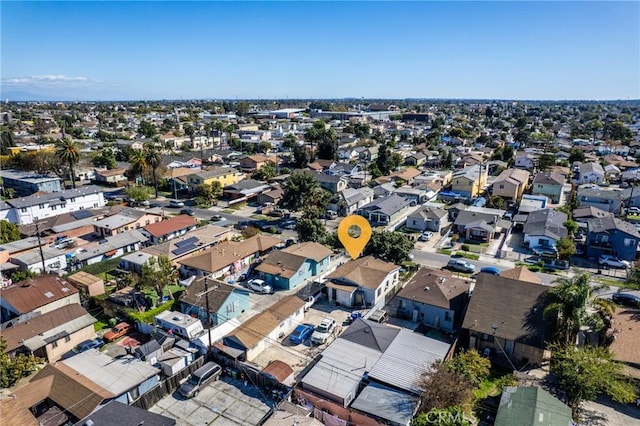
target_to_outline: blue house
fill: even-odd
[[[640,239],[640,235],[634,225],[611,216],[587,219],[587,235],[585,247],[585,252],[588,258],[596,258],[604,254],[617,256],[620,260],[634,261],[636,260],[638,245]]]
[[[262,278],[275,289],[289,290],[298,287],[313,277],[321,274],[327,270],[329,264],[332,251],[323,245],[315,242],[307,242],[294,245],[279,251],[275,251],[269,254],[259,266],[254,269]]]
[[[200,278],[193,281],[193,283],[187,287],[180,298],[181,312],[188,315],[199,318],[205,325],[208,317],[213,327],[221,324],[228,320],[236,317],[247,310],[250,306],[249,301],[249,291],[244,289],[237,288],[216,280],[204,278]],[[209,310],[209,314],[207,317],[207,306]]]

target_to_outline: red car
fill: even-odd
[[[114,326],[111,330],[107,332],[103,335],[103,339],[108,342],[113,341],[127,334],[131,330],[131,325],[125,322],[123,322]]]

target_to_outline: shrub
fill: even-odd
[[[460,237],[459,238],[459,234],[453,234],[451,238],[452,243],[453,242],[457,242],[458,241]]]
[[[461,249],[466,252],[470,251],[470,248],[468,244],[462,244]]]

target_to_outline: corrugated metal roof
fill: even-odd
[[[351,407],[362,412],[387,421],[395,425],[409,425],[418,405],[418,398],[410,396],[405,393],[373,383],[366,386],[352,404]]]
[[[401,329],[397,336],[376,363],[369,373],[369,378],[418,394],[422,393],[416,384],[421,374],[426,370],[437,360],[444,360],[452,345],[407,330]]]

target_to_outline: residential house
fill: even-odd
[[[2,324],[17,317],[19,321],[32,315],[41,315],[52,311],[64,306],[72,304],[80,304],[80,297],[77,289],[55,274],[49,274],[27,279],[0,290],[0,302],[1,316]]]
[[[89,350],[52,364],[48,364],[34,376],[30,383],[42,387],[42,401],[47,400],[57,406],[59,410],[75,420],[83,418],[88,416],[102,405],[114,400],[126,404],[131,404],[152,389],[158,385],[160,370],[151,366],[144,362],[131,356],[115,358],[96,350]]]
[[[623,260],[631,261],[635,261],[637,257],[638,243],[640,240],[640,235],[635,225],[611,216],[606,216],[595,218],[587,219],[587,232],[585,250],[587,257],[592,258],[597,258],[602,255],[613,255]]]
[[[487,171],[485,166],[480,164],[468,167],[453,174],[452,181],[451,191],[462,195],[468,198],[473,198],[479,195],[485,188],[487,181]]]
[[[48,218],[71,212],[87,209],[103,207],[106,205],[102,189],[95,186],[84,186],[79,188],[55,192],[56,193],[39,193],[21,198],[16,198],[4,201],[6,204],[3,215],[6,220],[17,225],[24,225],[33,223]]]
[[[611,341],[610,348],[614,360],[624,364],[625,371],[629,372],[632,377],[638,377],[640,374],[640,351],[638,351],[637,346],[640,339],[640,323],[638,320],[638,310],[627,307],[616,307],[611,320],[611,327],[614,331]],[[631,294],[639,295],[637,291]]]
[[[199,318],[204,325],[210,321],[211,326],[217,326],[231,319],[239,316],[250,308],[250,299],[248,290],[236,286],[232,286],[221,281],[204,278],[201,277],[193,281],[184,291],[180,298],[180,308],[182,313]]]
[[[223,187],[223,198],[233,202],[248,201],[255,199],[261,194],[271,191],[271,186],[261,181],[250,179],[248,179]]]
[[[271,162],[275,165],[277,160],[275,157],[271,157],[257,154],[244,157],[240,159],[240,169],[244,172],[254,172],[260,170],[267,162]]]
[[[362,319],[357,319],[321,353],[319,360],[300,380],[302,396],[308,396],[307,400],[312,401],[322,398],[325,409],[334,416],[346,421],[344,407],[354,408],[372,418],[394,425],[405,425],[410,424],[418,403],[416,399],[421,391],[416,385],[418,377],[435,362],[448,359],[451,354],[451,345],[405,329],[392,327]],[[366,424],[363,420],[357,424]]]
[[[45,246],[40,249],[36,244],[36,248],[27,251],[23,251],[15,254],[11,254],[9,259],[12,264],[17,265],[21,271],[31,271],[39,274],[52,272],[57,273],[66,270],[68,265],[67,252],[54,247]]]
[[[153,223],[162,221],[162,213],[148,210],[144,211],[129,208],[125,208],[115,214],[94,222],[94,232],[101,237],[106,237],[113,236],[133,230],[138,230]]]
[[[115,401],[111,401],[77,423],[76,426],[87,425],[104,425],[108,424],[123,425],[129,424],[133,425],[156,426],[176,426],[176,420],[147,410]]]
[[[589,219],[592,219],[608,217],[614,217],[613,213],[602,210],[596,207],[590,206],[583,206],[585,207],[580,207],[573,210],[572,218],[585,230]]]
[[[87,246],[75,253],[73,265],[76,267],[80,267],[119,257],[125,254],[139,251],[147,241],[147,237],[138,231],[132,229],[130,231],[105,238],[101,243],[91,246]]]
[[[332,169],[325,172],[326,174],[333,175],[343,176],[349,178],[353,176],[359,175],[362,171],[361,164],[356,163],[352,163],[338,162]]]
[[[186,180],[190,189],[194,191],[196,186],[203,184],[208,184],[210,185],[214,182],[219,182],[222,188],[235,184],[244,179],[244,175],[235,168],[226,166],[221,166],[219,167],[215,167],[193,173],[187,176]]]
[[[140,273],[143,265],[152,257],[167,256],[175,267],[179,267],[178,260],[185,257],[196,253],[201,252],[214,245],[229,238],[231,232],[228,228],[212,225],[208,225],[193,230],[180,237],[158,244],[147,247],[139,251],[131,253],[121,258],[121,268],[138,273]]]
[[[492,195],[501,197],[505,199],[515,201],[519,200],[522,196],[529,183],[530,174],[527,170],[515,169],[505,169],[494,181],[492,185]]]
[[[591,206],[599,208],[601,210],[612,213],[617,215],[621,213],[621,209],[623,204],[631,206],[635,205],[634,201],[637,201],[630,197],[630,190],[604,189],[596,186],[592,186],[582,186],[577,189],[577,201],[579,206]]]
[[[388,196],[378,198],[356,210],[356,213],[364,217],[373,225],[390,225],[403,220],[409,212],[411,208],[411,201],[397,195],[393,194]]]
[[[412,187],[404,185],[396,189],[395,194],[404,198],[410,201],[412,206],[425,203],[429,199],[429,195],[431,192],[415,186]]]
[[[199,221],[195,218],[185,214],[183,214],[158,222],[147,225],[139,231],[149,239],[149,243],[154,245],[177,238],[184,235],[188,232],[196,229]]]
[[[540,365],[551,357],[545,343],[553,337],[553,319],[544,316],[544,310],[548,303],[546,296],[550,287],[488,274],[479,274],[463,322],[464,338],[468,339],[468,348],[475,348],[481,353],[489,354],[495,362],[504,363],[508,359],[520,365]]]
[[[466,239],[477,242],[488,242],[492,241],[501,223],[500,216],[493,213],[484,213],[466,209],[459,212],[453,224],[453,230]],[[507,228],[510,224],[503,224]]]
[[[399,267],[393,264],[375,258],[371,256],[367,256],[346,262],[326,277],[329,300],[346,307],[371,307],[386,303],[386,295],[392,291],[399,283]]]
[[[274,205],[278,204],[284,194],[284,190],[279,186],[269,190],[261,193],[257,195],[257,204],[262,205],[270,203]]]
[[[178,261],[181,266],[181,274],[184,276],[190,276],[194,275],[198,276],[211,275],[216,278],[229,274],[239,274],[248,269],[255,260],[265,255],[275,247],[283,243],[281,239],[266,235],[259,234],[242,241],[224,241],[219,244],[204,251],[185,258]]]
[[[59,192],[62,190],[61,179],[55,175],[55,177],[38,174],[30,171],[21,171],[9,169],[0,170],[0,178],[2,178],[4,188],[9,188],[14,189],[17,195],[26,196],[39,192]]]
[[[451,272],[446,270],[434,270],[429,268],[421,267],[411,280],[397,294],[390,304],[391,310],[395,309],[395,316],[406,319],[450,332],[460,327],[469,296],[470,281],[453,277]]]
[[[320,187],[328,191],[332,194],[336,194],[342,191],[347,188],[348,182],[346,177],[342,176],[332,175],[321,173],[314,173],[313,175],[316,181],[319,183]]]
[[[553,204],[559,204],[564,197],[563,196],[564,187],[566,183],[564,176],[557,173],[549,172],[540,172],[533,179],[531,191],[532,195],[543,195],[549,198]]]
[[[262,312],[250,318],[229,334],[223,337],[222,345],[241,351],[244,359],[251,361],[265,349],[291,332],[296,326],[304,321],[304,301],[293,294],[284,298],[267,308]]]
[[[300,286],[313,277],[320,275],[328,269],[332,251],[323,245],[315,242],[303,242],[291,246],[278,251],[274,251],[267,255],[262,262],[254,270],[274,289],[290,290]]]
[[[531,171],[537,166],[540,155],[538,154],[526,152],[518,152],[514,163],[514,167],[524,169]]]
[[[377,185],[373,188],[374,194],[374,198],[385,197],[394,193],[397,189],[394,183],[387,182],[382,184]]]
[[[582,163],[579,165],[578,172],[574,174],[574,179],[577,184],[593,183],[598,185],[603,183],[605,178],[605,172],[602,166],[597,162],[590,162],[586,163]]]
[[[99,296],[105,293],[104,280],[101,278],[83,271],[81,271],[67,277],[68,282],[78,289],[79,292],[82,299],[87,299],[90,297]]]
[[[424,166],[427,160],[427,155],[421,152],[417,152],[415,153],[410,155],[405,158],[405,164],[417,167]]]
[[[548,392],[539,387],[533,386],[528,387],[522,386],[507,386],[503,390],[494,424],[496,426],[511,426],[517,424],[523,426],[538,426],[542,424],[558,426],[573,426],[575,424],[572,418],[572,410],[566,405]]]
[[[541,247],[542,248],[555,248],[557,241],[568,235],[567,229],[564,225],[568,218],[566,214],[560,211],[552,209],[545,209],[531,212],[528,216],[523,228],[524,238],[524,242],[531,248]]]
[[[407,216],[406,227],[411,230],[424,231],[439,232],[449,223],[447,211],[442,208],[431,207],[429,206],[415,211]]]
[[[17,323],[1,332],[6,344],[6,353],[10,355],[22,354],[31,355],[43,358],[48,362],[53,362],[61,359],[63,355],[70,351],[77,345],[86,340],[95,338],[96,334],[93,325],[98,321],[79,304],[69,304],[39,315],[34,316],[25,321]]]
[[[350,161],[358,158],[359,155],[355,148],[347,147],[345,148],[340,148],[337,153],[340,160],[343,160]]]
[[[95,173],[94,182],[101,185],[112,186],[116,187],[127,186],[128,180],[125,174],[126,170],[127,169],[121,168],[117,169],[107,170],[96,170]]]
[[[331,199],[328,205],[328,209],[335,211],[341,216],[347,216],[354,213],[357,210],[372,201],[374,196],[374,190],[367,187],[363,187],[358,189],[348,188],[345,189]]]
[[[412,167],[408,167],[401,170],[391,173],[390,175],[379,178],[382,181],[379,183],[389,182],[393,182],[397,185],[413,185],[415,178],[421,174],[420,170],[416,168]]]

